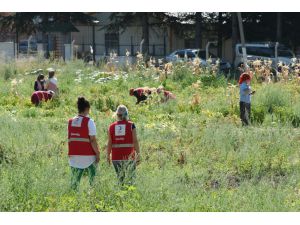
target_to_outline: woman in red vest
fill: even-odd
[[[69,120],[68,127],[68,131],[69,163],[71,167],[72,175],[71,184],[73,189],[77,189],[79,185],[82,175],[85,169],[89,170],[88,171],[90,184],[92,185],[96,172],[96,166],[95,164],[99,162],[100,157],[100,153],[96,138],[96,127],[94,121],[90,119],[88,115],[90,110],[90,105],[88,101],[83,97],[79,97],[77,102],[78,110],[78,115],[73,118]]]
[[[33,105],[34,104],[37,106],[43,101],[47,102],[48,100],[52,99],[53,95],[54,97],[54,92],[52,91],[37,91],[33,92],[33,93],[31,97],[31,101]]]
[[[112,162],[118,177],[120,185],[128,184],[132,184],[133,180],[135,176],[136,163],[139,163],[140,159],[139,143],[137,137],[136,128],[133,122],[129,121],[128,114],[128,110],[126,106],[120,105],[117,109],[116,113],[117,121],[113,123],[109,126],[108,132],[107,155],[107,159],[110,165],[111,161]]]

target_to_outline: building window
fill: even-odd
[[[195,48],[195,40],[193,39],[186,39],[185,38],[184,43],[185,48]]]
[[[119,56],[119,34],[117,33],[106,33],[105,36],[105,43],[106,55],[108,55],[113,52],[118,54]]]

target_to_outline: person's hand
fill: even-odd
[[[139,154],[136,159],[136,164],[139,165],[141,160]]]
[[[251,95],[252,93],[252,95],[256,93],[256,91],[252,91]]]
[[[96,154],[96,163],[99,163],[100,159],[100,154],[98,154],[100,153]]]

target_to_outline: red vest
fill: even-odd
[[[112,142],[112,160],[128,160],[132,159],[132,161],[135,157],[135,152],[133,142],[132,127],[133,123],[130,121],[122,120],[124,121],[118,121],[111,124],[109,128],[110,135]]]
[[[138,95],[141,96],[144,92],[145,91],[144,88],[136,88],[135,91],[137,91]]]
[[[88,123],[90,119],[87,117],[81,116],[79,116],[69,120],[68,129],[68,141],[69,151],[68,155],[96,155],[94,151],[90,142],[89,134]]]

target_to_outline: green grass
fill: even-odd
[[[238,88],[227,88],[227,80],[221,77],[217,78],[209,75],[194,76],[190,68],[176,68],[166,81],[160,80],[154,68],[128,72],[127,78],[113,79],[103,83],[96,83],[98,79],[107,77],[111,74],[98,74],[91,78],[99,68],[87,67],[79,61],[69,63],[40,61],[18,62],[1,67],[0,90],[0,211],[298,211],[300,207],[299,123],[300,119],[299,86],[293,82],[286,84],[280,83],[267,86],[254,83],[253,86],[257,93],[253,98],[253,125],[244,129],[239,121],[238,96]],[[94,187],[90,187],[87,178],[83,178],[79,192],[70,192],[70,171],[67,154],[67,120],[76,114],[76,100],[79,95],[85,96],[92,104],[91,117],[96,121],[98,141],[101,147],[101,158]],[[141,149],[142,161],[137,170],[136,186],[123,189],[119,188],[114,169],[105,162],[106,129],[113,120],[112,115],[118,104],[125,104],[129,109],[130,117],[136,123]],[[30,72],[38,68],[46,68],[51,66],[59,69],[58,76],[60,91],[59,99],[35,107],[31,105],[30,98],[35,78]],[[158,87],[162,82],[177,96],[177,100],[164,104],[157,104],[155,99],[147,104],[135,106],[135,98],[129,96],[128,88],[141,86]],[[24,80],[15,87],[11,83],[13,79]],[[193,103],[193,94],[201,99],[199,104]],[[197,80],[201,81],[199,87],[193,85]],[[77,81],[79,75],[81,82]]]

